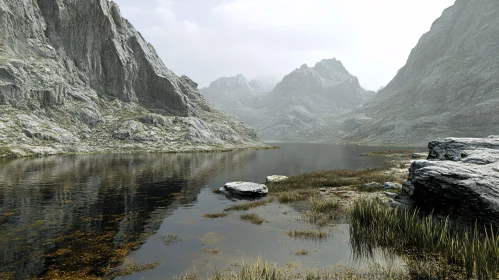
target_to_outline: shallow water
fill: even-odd
[[[212,192],[228,181],[245,181],[264,182],[266,175],[292,175],[304,172],[328,169],[357,169],[374,167],[383,162],[382,158],[360,156],[361,153],[389,149],[389,147],[343,146],[316,144],[281,144],[279,149],[220,153],[87,155],[81,156],[58,156],[28,159],[0,160],[0,278],[23,279],[48,275],[79,272],[88,275],[102,276],[106,268],[117,266],[123,262],[130,263],[162,262],[156,269],[124,277],[128,279],[170,279],[186,270],[195,268],[201,276],[218,269],[223,270],[238,262],[260,258],[302,273],[309,268],[326,268],[339,263],[349,266],[364,266],[369,263],[353,260],[348,238],[348,225],[339,225],[325,229],[330,233],[326,241],[309,241],[289,238],[285,230],[312,228],[301,219],[296,205],[281,205],[274,203],[248,212],[259,214],[269,222],[262,225],[255,225],[239,220],[240,212],[229,213],[228,217],[217,219],[205,219],[202,214],[219,212],[235,202]],[[178,242],[166,245],[168,234],[178,235]],[[220,256],[204,252],[203,248],[220,250]],[[297,256],[294,251],[308,249],[308,256]]]

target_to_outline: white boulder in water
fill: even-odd
[[[220,189],[220,191],[225,192],[229,192],[236,195],[245,196],[263,196],[268,194],[268,188],[263,184],[254,183],[250,182],[230,182],[225,184],[225,186]]]
[[[271,175],[266,177],[266,181],[269,183],[275,182],[279,182],[287,180],[288,178],[287,176],[279,175]]]

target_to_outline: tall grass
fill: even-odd
[[[351,231],[350,231],[352,247],[357,256],[371,255],[374,249],[379,247],[395,253],[407,254],[419,258],[431,258],[439,260],[444,259],[446,265],[455,266],[462,268],[467,279],[497,279],[499,271],[499,238],[493,228],[467,227],[456,223],[452,223],[447,219],[443,220],[435,218],[431,215],[423,216],[417,210],[399,209],[395,210],[381,205],[377,201],[367,200],[361,200],[355,204],[350,214]],[[444,265],[443,269],[448,270]]]
[[[382,268],[378,266],[371,267],[365,271],[358,271],[344,267],[336,267],[335,272],[319,271],[308,271],[305,275],[301,275],[287,269],[277,267],[276,264],[272,264],[258,260],[253,263],[244,262],[236,271],[228,272],[216,272],[211,276],[206,278],[212,280],[280,280],[295,279],[318,280],[407,280],[411,279],[409,275],[402,271],[395,271]],[[200,279],[196,271],[190,271],[173,278],[177,280],[196,280]]]

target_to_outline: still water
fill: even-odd
[[[210,219],[202,217],[206,213],[222,212],[225,207],[238,203],[212,192],[230,181],[264,182],[267,175],[292,175],[304,172],[328,169],[358,169],[374,167],[383,162],[382,158],[360,156],[361,153],[389,149],[389,147],[343,146],[318,144],[281,144],[279,149],[220,153],[152,154],[117,154],[62,156],[0,160],[0,279],[27,279],[37,277],[67,276],[71,278],[87,276],[104,276],[106,271],[123,263],[160,263],[156,269],[127,276],[124,279],[169,279],[189,269],[195,269],[202,277],[213,271],[226,269],[238,262],[259,258],[299,272],[312,268],[327,268],[339,263],[356,267],[367,265],[353,260],[348,238],[348,225],[341,224],[326,229],[329,235],[326,241],[310,241],[289,238],[284,231],[291,229],[302,229],[312,227],[300,219],[299,205],[280,205],[276,203],[250,210],[249,213],[258,213],[269,222],[262,225],[255,225],[239,220],[240,212],[230,213],[226,218]],[[296,256],[296,250],[308,250],[309,256]],[[217,255],[204,252],[202,248],[221,251]]]

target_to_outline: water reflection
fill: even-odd
[[[148,155],[100,155],[55,157],[28,159],[4,160],[0,162],[0,273],[6,275],[13,273],[12,278],[21,279],[37,276],[71,273],[76,272],[87,275],[101,276],[110,268],[117,266],[130,251],[138,247],[145,237],[155,232],[163,220],[178,204],[192,204],[205,181],[223,171],[240,168],[254,157],[255,151],[247,151],[239,153],[212,153]]]
[[[358,156],[362,153],[388,148],[310,144],[283,144],[279,150],[245,151],[226,153],[152,154],[61,156],[7,160],[0,160],[0,279],[27,279],[35,277],[72,279],[92,276],[100,277],[121,264],[126,257],[132,256],[141,262],[162,261],[162,265],[155,270],[130,276],[130,280],[145,276],[149,279],[164,279],[180,273],[198,262],[206,264],[206,272],[212,271],[215,266],[227,266],[236,258],[261,256],[271,261],[294,261],[296,257],[289,252],[310,247],[315,252],[303,263],[305,267],[315,267],[317,262],[328,260],[328,265],[350,260],[347,227],[324,245],[311,242],[298,242],[287,237],[283,231],[305,226],[299,220],[299,214],[295,209],[274,204],[255,211],[271,222],[267,226],[257,227],[240,221],[238,213],[230,214],[226,219],[208,220],[202,214],[222,211],[230,202],[224,197],[213,194],[212,190],[221,186],[226,182],[239,180],[261,182],[270,174],[291,175],[303,172],[328,169],[349,169],[370,168],[382,163],[383,159]],[[197,237],[210,232],[215,232],[227,237],[219,246],[224,253],[215,262],[207,260],[206,253],[200,252],[201,244]],[[160,237],[172,232],[190,239],[165,249]]]

